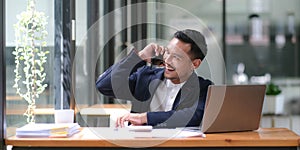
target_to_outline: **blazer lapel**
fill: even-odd
[[[175,100],[173,105],[172,110],[180,109],[186,107],[192,106],[195,102],[196,101],[198,100],[200,92],[200,87],[198,78],[196,74],[194,73],[193,73],[186,82],[178,93]]]

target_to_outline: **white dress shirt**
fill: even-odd
[[[179,91],[184,84],[185,82],[179,84],[175,84],[171,82],[172,81],[168,79],[164,79],[164,81],[160,83],[157,89],[154,94],[153,98],[150,105],[150,111],[154,112],[157,111],[168,111],[172,110],[173,105],[176,97]]]

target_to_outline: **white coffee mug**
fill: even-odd
[[[61,110],[55,110],[54,114],[55,122],[56,123],[73,123],[74,121],[74,110],[70,109],[63,109]]]

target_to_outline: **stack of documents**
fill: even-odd
[[[53,124],[39,123],[28,124],[22,127],[16,129],[16,136],[19,137],[61,137],[68,137],[73,135],[74,134],[79,132],[80,130],[80,125],[79,127],[78,123],[63,123],[57,124],[51,123]]]

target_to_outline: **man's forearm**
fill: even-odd
[[[129,99],[129,100],[133,98],[131,94],[128,79],[128,77],[140,67],[146,64],[138,55],[135,51],[131,51],[131,52],[128,56],[124,58],[119,62],[115,64],[112,66],[102,74],[101,74],[96,82],[97,89],[103,94],[107,96],[109,96],[121,99]]]

